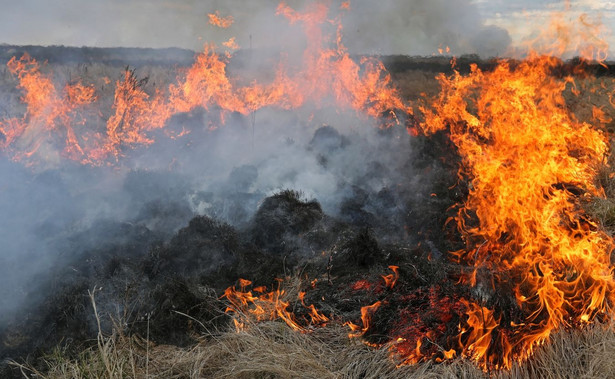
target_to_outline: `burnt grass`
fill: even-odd
[[[456,182],[457,158],[445,134],[411,139],[399,183],[409,182],[414,172],[424,178],[425,185],[393,188],[371,193],[357,183],[351,196],[341,204],[337,217],[325,214],[316,199],[306,199],[300,191],[284,190],[263,199],[247,225],[234,227],[206,216],[197,216],[172,236],[165,232],[163,219],[179,220],[189,212],[180,205],[165,205],[149,201],[144,212],[163,227],[149,228],[144,223],[97,222],[87,231],[75,236],[65,250],[77,252],[70,261],[52,269],[52,273],[40,283],[39,296],[5,322],[0,330],[0,356],[4,359],[0,373],[2,377],[18,376],[18,372],[7,363],[9,359],[42,367],[44,357],[60,345],[68,356],[75,356],[86,347],[94,345],[99,329],[89,296],[93,291],[103,334],[119,328],[124,334],[138,334],[156,343],[186,346],[196,343],[198,336],[229,328],[230,316],[224,313],[228,303],[221,297],[226,288],[237,284],[239,278],[249,279],[256,286],[277,287],[277,278],[300,277],[302,290],[306,291],[305,303],[315,305],[318,310],[334,320],[361,324],[361,307],[381,301],[374,324],[364,338],[373,343],[381,343],[394,334],[416,339],[427,330],[439,330],[437,343],[444,345],[459,322],[461,310],[454,307],[458,298],[472,296],[468,288],[456,285],[461,268],[448,261],[446,253],[460,244],[455,232],[443,230],[448,208],[464,196],[463,186]],[[316,132],[311,148],[339,137],[331,126]],[[399,266],[399,279],[392,289],[385,286],[382,275],[391,274],[390,265]],[[155,185],[155,177],[127,180],[128,186],[135,186],[135,193],[140,193],[140,186]],[[300,320],[308,311],[296,300],[292,306]],[[373,176],[383,167],[366,165]],[[233,174],[240,177],[251,174],[249,168]]]

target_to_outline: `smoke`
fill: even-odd
[[[345,111],[320,104],[289,111],[264,108],[251,115],[230,114],[223,125],[216,110],[198,109],[170,118],[165,129],[191,132],[173,139],[166,138],[162,131],[153,145],[125,151],[114,166],[92,167],[70,162],[56,154],[42,165],[29,168],[4,156],[0,157],[0,244],[0,327],[7,323],[20,306],[38,301],[48,294],[42,284],[60,267],[107,252],[127,257],[147,255],[151,244],[165,242],[195,215],[207,215],[240,228],[247,227],[263,198],[285,189],[301,191],[305,197],[317,199],[325,212],[342,220],[363,226],[376,227],[404,234],[403,221],[407,214],[406,205],[424,184],[417,180],[408,163],[410,140],[403,123],[386,131],[378,130],[378,121],[352,111]],[[31,15],[35,19],[44,15],[48,18],[14,41],[40,42],[45,34],[49,43],[104,45],[185,46],[185,35],[195,35],[191,25],[205,25],[205,12],[215,10],[235,16],[235,24],[227,30],[206,29],[215,36],[236,36],[244,47],[250,38],[262,52],[238,57],[231,65],[255,78],[271,75],[279,54],[267,55],[269,47],[284,51],[293,60],[300,56],[306,42],[300,25],[289,26],[285,17],[275,15],[274,5],[228,1],[203,4],[199,2],[138,1],[127,3],[115,1],[108,3],[47,5]],[[378,3],[351,3],[351,10],[342,16],[345,27],[344,43],[354,52],[432,53],[441,44],[463,52],[486,52],[486,48],[498,49],[508,44],[505,32],[487,32],[473,6],[454,8],[445,2],[414,2],[387,1]],[[10,116],[18,117],[23,105],[14,108],[20,93],[13,88],[1,106]],[[11,6],[10,10],[35,9],[38,2],[32,0]],[[54,75],[59,89],[73,79]],[[1,27],[24,29],[13,22]],[[56,22],[66,22],[67,26],[56,30]],[[115,73],[103,73],[112,79],[120,76]],[[289,2],[300,10],[302,2]],[[175,27],[185,20],[187,27]],[[158,13],[163,8],[169,12]]]
[[[19,306],[38,301],[45,296],[40,287],[57,268],[106,252],[126,257],[146,255],[152,242],[167,240],[196,214],[206,215],[239,227],[247,226],[263,199],[284,189],[293,189],[319,201],[327,214],[352,222],[356,212],[375,214],[388,224],[398,225],[404,214],[403,200],[396,191],[412,172],[401,172],[408,159],[408,136],[404,129],[379,132],[376,125],[353,114],[321,116],[332,126],[324,126],[317,119],[307,125],[303,122],[310,115],[299,112],[265,111],[257,114],[253,125],[247,118],[238,117],[217,130],[191,134],[180,140],[163,140],[144,150],[131,152],[120,168],[79,166],[72,163],[38,173],[3,158],[0,167],[3,195],[0,202],[2,252],[0,256],[1,326]],[[393,191],[393,200],[384,208],[379,202],[381,191]],[[198,111],[201,122],[206,123],[207,112]]]
[[[476,5],[469,0],[454,1],[444,0],[385,0],[376,2],[360,2],[352,3],[352,9],[343,19],[348,26],[345,30],[345,42],[352,51],[368,53],[389,54],[428,55],[437,53],[438,49],[449,47],[452,55],[477,54],[488,57],[504,54],[512,41],[507,31],[496,26],[486,26]]]
[[[5,43],[86,46],[179,47],[200,50],[204,42],[211,41],[219,43],[235,36],[240,47],[266,48],[296,44],[296,35],[281,16],[275,16],[277,2],[232,0],[203,2],[190,0],[124,1],[118,0],[103,2],[69,0],[61,2],[50,2],[38,0],[3,3],[5,11],[0,18],[0,29]],[[486,26],[476,4],[470,0],[453,1],[449,0],[384,0],[380,1],[350,1],[350,10],[343,12],[345,43],[352,53],[361,54],[369,53],[388,54],[431,55],[448,46],[453,54],[476,54],[491,56],[503,54],[512,41],[508,32],[498,26]],[[215,12],[234,18],[234,23],[227,30],[208,25],[207,14]],[[295,9],[301,9],[312,2],[307,0],[294,0],[286,2]],[[341,2],[330,1],[331,8],[336,11]]]

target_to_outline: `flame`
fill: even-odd
[[[16,76],[19,82],[18,87],[24,93],[21,99],[26,106],[26,111],[23,117],[0,120],[0,131],[5,139],[1,144],[2,148],[14,153],[16,159],[32,159],[39,148],[45,146],[39,155],[52,154],[46,147],[50,139],[55,139],[62,147],[61,154],[71,159],[87,162],[89,158],[85,149],[87,138],[79,139],[75,130],[75,126],[82,126],[85,122],[85,111],[88,105],[95,101],[94,89],[79,82],[72,84],[68,84],[60,91],[54,84],[51,76],[41,73],[39,63],[28,55],[24,54],[20,59],[12,58],[7,64],[10,73]],[[48,159],[56,159],[48,155]]]
[[[107,123],[107,131],[108,141],[105,147],[105,151],[118,157],[121,145],[130,146],[140,144],[150,144],[154,142],[144,134],[148,130],[162,127],[168,116],[167,114],[157,114],[161,107],[154,104],[158,104],[156,100],[152,103],[149,100],[149,96],[143,89],[144,82],[137,79],[135,71],[126,69],[124,73],[123,80],[116,82],[116,87],[113,106],[114,113],[109,119]]]
[[[483,72],[474,64],[469,75],[438,76],[443,91],[431,105],[421,108],[426,118],[421,127],[427,135],[446,129],[462,158],[461,178],[468,181],[469,193],[466,202],[459,205],[455,221],[467,247],[452,254],[456,259],[476,269],[485,268],[493,273],[493,289],[501,290],[506,282],[511,283],[521,318],[500,314],[494,308],[465,299],[467,321],[460,327],[458,352],[480,363],[483,367],[508,368],[513,362],[525,359],[556,330],[610,317],[615,296],[615,282],[610,262],[613,240],[583,212],[582,203],[592,196],[603,196],[603,190],[595,185],[596,174],[608,151],[608,137],[589,123],[579,121],[568,109],[563,93],[576,84],[572,77],[557,78],[550,73],[561,63],[558,59],[533,53],[515,66],[502,60],[492,72]],[[594,110],[596,125],[604,121],[603,112]],[[583,45],[583,52],[595,55],[601,48],[590,49]],[[466,282],[476,286],[477,279],[475,271]],[[558,23],[558,36],[568,37]],[[563,52],[567,46],[555,46],[553,51]]]
[[[235,50],[239,49],[239,45],[237,43],[235,37],[233,37],[228,40],[222,43],[222,45],[231,50]]]
[[[362,326],[357,325],[347,321],[346,325],[351,329],[351,333],[349,333],[349,338],[355,338],[363,336],[370,328],[372,324],[372,320],[376,311],[379,309],[382,304],[382,301],[378,301],[373,304],[368,306],[361,307],[361,316]]]
[[[384,275],[382,275],[382,277],[385,282],[386,287],[390,289],[392,289],[395,285],[399,277],[398,266],[397,266],[392,265],[388,267],[394,272],[392,274]]]
[[[610,258],[614,241],[581,210],[587,199],[604,195],[594,179],[608,152],[608,136],[591,124],[579,121],[567,108],[564,92],[578,93],[576,79],[551,75],[562,62],[553,57],[578,52],[584,60],[605,61],[607,46],[599,37],[604,27],[583,14],[572,29],[563,16],[555,15],[551,28],[529,43],[547,55],[529,51],[527,59],[514,64],[501,60],[492,71],[483,72],[475,64],[468,75],[438,76],[443,91],[431,104],[420,107],[424,117],[419,129],[427,135],[446,130],[462,159],[459,178],[468,182],[468,199],[458,206],[454,220],[466,246],[451,255],[472,272],[461,276],[460,283],[474,287],[482,285],[498,291],[509,287],[517,308],[511,315],[497,309],[491,300],[435,298],[435,289],[427,295],[432,310],[454,309],[437,315],[446,322],[459,312],[463,314],[455,340],[445,350],[432,343],[437,331],[424,329],[417,315],[409,311],[399,320],[413,322],[403,335],[394,335],[390,350],[408,364],[435,357],[446,359],[465,355],[486,368],[510,368],[513,362],[524,360],[556,330],[610,318],[615,297],[615,284]],[[13,158],[32,164],[68,158],[88,165],[117,162],[128,148],[155,143],[151,131],[165,128],[167,121],[175,114],[202,108],[219,116],[221,126],[230,112],[247,116],[264,107],[293,110],[309,103],[321,108],[333,103],[338,110],[352,110],[365,117],[379,118],[393,112],[386,127],[399,122],[395,112],[411,113],[410,107],[401,99],[381,61],[370,58],[353,61],[343,43],[340,17],[333,17],[327,4],[313,2],[302,13],[281,2],[275,13],[303,30],[307,41],[301,64],[293,66],[281,58],[270,83],[250,82],[227,75],[228,56],[218,54],[214,45],[206,44],[191,67],[178,73],[177,80],[166,88],[149,94],[133,70],[126,70],[116,83],[112,108],[101,109],[94,88],[79,81],[60,86],[29,55],[11,59],[6,67],[17,79],[25,114],[0,120],[0,148]],[[280,319],[299,332],[329,320],[305,301],[305,292],[295,297],[281,288],[271,291],[241,279],[238,288],[230,287],[224,292],[237,329],[245,329],[251,322]],[[366,335],[383,300],[361,308],[361,325],[349,323],[352,338]],[[220,17],[218,12],[208,15],[210,24],[225,28],[233,23],[232,17]],[[603,108],[593,107],[592,114],[597,126],[611,122]],[[397,266],[389,266],[394,273],[382,276],[387,288],[393,289],[399,277]],[[352,288],[359,291],[373,288],[370,283],[358,280]],[[298,317],[292,310],[291,303],[300,301],[304,314]],[[492,273],[487,284],[477,275],[479,269]],[[233,38],[222,44],[231,51],[239,48]],[[343,2],[341,10],[350,9],[350,2]],[[336,33],[326,33],[332,25]]]
[[[292,308],[289,294],[284,290],[279,288],[282,280],[278,280],[278,288],[273,291],[267,292],[266,287],[255,287],[251,291],[246,289],[252,284],[251,280],[239,279],[239,290],[234,286],[227,288],[223,296],[230,304],[225,311],[234,315],[233,321],[237,331],[244,330],[251,324],[264,321],[271,321],[279,319],[283,321],[294,330],[304,332],[315,326],[323,326],[330,320],[325,315],[317,311],[313,304],[306,305],[304,300],[305,292],[299,292],[297,298],[308,313],[307,316],[301,317],[297,316]]]
[[[146,82],[138,79],[135,71],[127,69],[119,80],[115,81],[115,94],[112,109],[106,109],[98,103],[93,86],[86,86],[79,83],[67,85],[62,92],[56,88],[50,75],[42,74],[36,61],[25,55],[19,59],[13,58],[8,65],[9,71],[18,78],[27,110],[23,117],[13,117],[0,120],[0,131],[3,135],[0,147],[16,160],[48,160],[51,154],[89,164],[116,164],[128,149],[154,143],[153,130],[165,128],[167,121],[175,114],[187,112],[200,107],[218,116],[219,122],[213,128],[223,125],[228,114],[237,113],[247,116],[264,107],[271,107],[283,110],[296,109],[309,103],[319,107],[335,105],[338,110],[353,110],[360,116],[386,119],[385,127],[399,122],[395,112],[411,113],[410,107],[402,101],[382,63],[374,59],[363,59],[357,62],[350,57],[342,43],[342,29],[339,17],[331,20],[329,7],[321,3],[313,3],[303,12],[297,11],[281,2],[276,13],[302,28],[306,35],[307,45],[301,64],[290,66],[282,56],[277,66],[273,80],[267,84],[254,81],[246,85],[240,85],[246,79],[229,77],[227,67],[232,51],[239,48],[234,37],[223,43],[227,53],[220,55],[213,44],[205,44],[203,52],[197,55],[191,67],[178,73],[177,80],[166,88],[150,93],[145,88]],[[211,23],[224,28],[230,25],[232,17],[221,18],[218,12],[209,15]],[[332,35],[326,31],[332,23],[337,31]],[[56,140],[63,136],[63,146],[58,148]],[[102,83],[110,84],[109,78],[103,76]],[[178,137],[166,132],[172,138]]]
[[[216,11],[216,12],[208,14],[209,23],[214,26],[222,28],[226,28],[230,27],[233,23],[234,22],[234,18],[232,16],[222,17],[218,11]]]
[[[595,61],[602,64],[607,59],[609,46],[606,37],[608,31],[600,19],[592,19],[587,13],[582,13],[574,20],[570,20],[572,13],[570,1],[566,0],[566,10],[562,12],[553,12],[550,17],[549,25],[545,28],[541,30],[535,38],[525,41],[525,53],[530,56],[535,55],[537,51],[546,56],[555,56],[565,58],[569,58],[575,56],[587,61]]]
[[[488,360],[493,357],[487,354],[488,350],[491,346],[493,338],[492,334],[495,328],[499,326],[499,320],[495,319],[493,310],[488,309],[473,302],[462,299],[461,302],[468,308],[467,311],[468,318],[467,323],[467,328],[462,328],[461,332],[459,335],[460,345],[464,347],[464,354],[470,357],[487,368]],[[502,348],[509,351],[510,344],[503,345]],[[500,352],[504,355],[506,351]]]

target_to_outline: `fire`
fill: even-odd
[[[297,12],[282,2],[278,7],[277,13],[287,18],[291,24],[301,24],[308,39],[308,44],[304,54],[304,70],[290,80],[298,85],[299,92],[304,96],[317,104],[321,103],[329,97],[333,97],[338,107],[344,109],[353,109],[374,117],[379,117],[389,110],[400,110],[406,113],[411,113],[411,108],[402,101],[396,90],[391,84],[391,78],[380,61],[364,58],[359,64],[351,59],[341,41],[341,23],[339,19],[330,21],[337,25],[338,30],[334,48],[326,48],[330,43],[322,31],[323,24],[327,23],[328,9],[324,4],[315,3],[304,13]]]
[[[151,144],[153,141],[144,134],[145,130],[163,127],[166,120],[165,114],[161,116],[156,114],[159,108],[152,105],[149,101],[149,96],[142,88],[144,82],[137,79],[135,71],[127,69],[124,73],[123,80],[116,82],[116,88],[113,106],[114,113],[109,119],[107,123],[107,144],[105,147],[105,151],[116,156],[119,154],[121,145],[129,146],[139,144]]]
[[[569,0],[565,0],[565,11],[561,12],[553,12],[550,17],[550,25],[539,32],[536,38],[530,39],[525,43],[526,54],[534,54],[539,51],[543,55],[564,57],[566,58],[576,56],[583,59],[603,63],[607,58],[609,46],[604,37],[608,32],[604,24],[599,20],[593,20],[587,14],[583,13],[578,16],[577,22],[571,22],[569,19],[572,12],[572,7]]]
[[[615,299],[615,282],[610,262],[613,240],[583,212],[582,205],[591,196],[603,196],[602,190],[596,186],[595,177],[608,152],[608,137],[589,123],[581,122],[568,110],[563,93],[575,83],[573,77],[557,78],[550,73],[560,63],[558,59],[534,53],[515,66],[502,60],[492,72],[483,72],[474,65],[468,75],[438,76],[443,91],[431,105],[421,108],[426,118],[420,127],[428,134],[446,130],[462,158],[461,178],[468,181],[469,193],[466,202],[459,205],[454,221],[465,242],[466,248],[451,254],[459,261],[477,269],[486,267],[492,274],[491,283],[481,283],[500,292],[506,283],[512,284],[512,296],[516,299],[519,316],[496,310],[488,299],[484,305],[465,299],[466,319],[459,332],[458,352],[477,361],[484,367],[510,367],[512,362],[525,359],[556,330],[610,317]],[[475,272],[469,282],[477,286]],[[594,55],[599,50],[585,49]],[[601,113],[594,110],[594,115],[600,118]]]
[[[325,325],[330,319],[315,309],[314,304],[306,305],[304,300],[305,292],[300,292],[296,297],[307,312],[307,316],[297,317],[291,306],[291,296],[284,290],[279,288],[268,293],[265,287],[255,287],[251,291],[247,289],[253,282],[243,279],[239,279],[239,291],[235,286],[227,288],[223,296],[231,303],[225,312],[234,314],[233,320],[237,330],[243,330],[251,324],[256,322],[269,321],[280,319],[293,329],[297,331],[306,331],[311,327]],[[279,284],[283,281],[279,279]]]
[[[235,50],[239,49],[239,45],[237,43],[235,37],[233,37],[228,40],[222,43],[222,45],[231,50]]]
[[[409,303],[415,298],[425,299],[441,326],[460,314],[464,315],[449,346],[437,347],[432,338],[441,330],[427,330],[416,310],[407,310],[394,325],[389,350],[408,365],[432,358],[443,360],[463,355],[486,368],[509,368],[516,361],[524,360],[556,330],[611,318],[615,296],[615,283],[610,255],[615,245],[611,237],[583,212],[583,204],[590,198],[604,195],[594,179],[608,152],[607,135],[590,123],[581,122],[569,111],[563,93],[577,91],[574,77],[559,78],[552,74],[562,61],[552,56],[577,51],[586,59],[605,60],[606,45],[594,37],[601,27],[582,16],[579,29],[571,29],[556,17],[553,28],[532,43],[537,46],[550,39],[560,42],[543,55],[532,52],[527,59],[515,63],[500,61],[492,71],[482,72],[475,64],[468,75],[438,76],[443,91],[432,103],[421,107],[424,118],[419,130],[426,134],[448,133],[463,162],[458,177],[468,183],[468,200],[457,206],[454,221],[466,247],[451,254],[456,261],[467,266],[469,275],[460,273],[459,283],[477,289],[481,286],[497,294],[486,293],[481,300],[444,297],[434,288],[404,297]],[[126,149],[155,143],[151,131],[164,128],[171,116],[199,108],[218,115],[222,126],[228,114],[251,115],[265,107],[287,110],[311,104],[321,108],[333,103],[338,110],[351,110],[364,117],[381,118],[387,113],[390,124],[398,123],[397,112],[411,114],[411,108],[401,99],[382,63],[372,58],[352,59],[342,41],[342,24],[325,3],[313,3],[302,13],[281,2],[276,13],[304,31],[307,41],[301,64],[293,66],[281,58],[269,83],[232,78],[226,73],[230,57],[218,53],[214,44],[206,44],[192,66],[178,73],[177,80],[164,89],[149,93],[134,71],[127,69],[116,83],[112,108],[101,110],[94,88],[79,81],[59,87],[29,55],[9,60],[7,68],[17,81],[25,111],[22,116],[0,119],[0,148],[13,158],[32,164],[66,158],[85,164],[109,164],[119,161]],[[329,318],[305,302],[305,293],[291,294],[280,288],[270,291],[241,278],[239,288],[230,287],[224,292],[238,331],[254,322],[280,319],[299,332],[328,323]],[[364,337],[386,302],[380,300],[361,309],[361,325],[349,323],[351,337]],[[382,276],[386,289],[393,290],[399,278],[398,266],[389,266],[392,273]],[[515,298],[515,310],[496,309],[496,294]],[[228,29],[234,18],[209,13],[210,24]],[[592,114],[597,126],[611,121],[603,108],[594,107]],[[362,279],[351,285],[353,290],[367,291],[377,287]],[[233,37],[222,45],[232,51],[240,48]],[[476,274],[479,270],[490,273],[488,281]],[[350,2],[343,2],[339,10],[350,10]],[[326,33],[332,26],[336,33]]]
[[[382,304],[381,300],[369,306],[365,306],[361,308],[361,316],[362,326],[357,325],[350,322],[347,323],[351,330],[352,331],[349,335],[350,338],[355,338],[363,336],[370,328],[372,324],[372,320],[376,311],[379,309]]]
[[[209,23],[214,26],[222,28],[228,28],[233,24],[234,20],[233,16],[222,17],[218,11],[216,11],[216,12],[208,14]]]
[[[21,99],[26,106],[26,111],[23,117],[0,120],[0,131],[3,136],[2,148],[13,152],[16,158],[30,160],[38,149],[42,148],[41,154],[52,154],[46,146],[51,143],[50,139],[59,140],[59,144],[63,147],[60,154],[71,159],[87,162],[89,158],[84,150],[86,141],[77,137],[75,127],[84,125],[86,121],[84,118],[87,105],[95,101],[94,89],[79,82],[72,84],[68,84],[61,90],[57,89],[50,75],[43,74],[37,61],[26,54],[19,59],[13,58],[6,64],[10,72],[17,77],[19,82],[18,87],[25,93]],[[54,155],[48,159],[57,159]]]
[[[226,68],[233,51],[239,48],[234,37],[223,43],[227,53],[220,55],[213,44],[206,44],[191,67],[178,73],[177,82],[151,93],[146,90],[144,81],[138,79],[134,70],[127,69],[115,84],[115,96],[111,110],[98,103],[93,86],[86,86],[79,83],[67,85],[63,92],[56,88],[50,75],[42,74],[36,61],[27,56],[9,61],[8,68],[19,80],[19,88],[25,92],[22,101],[28,106],[24,116],[0,120],[0,130],[4,137],[0,147],[16,159],[45,160],[51,154],[93,165],[115,164],[128,148],[155,143],[151,131],[163,128],[173,115],[201,108],[219,115],[219,125],[210,125],[215,128],[224,124],[228,114],[237,113],[247,116],[262,108],[269,107],[285,110],[295,109],[310,103],[320,108],[334,103],[338,110],[351,110],[364,117],[380,118],[387,112],[387,126],[398,122],[396,112],[409,113],[411,109],[400,97],[382,63],[374,59],[362,59],[359,63],[352,59],[341,42],[342,23],[339,18],[330,19],[328,5],[314,2],[305,12],[298,12],[282,2],[276,13],[302,28],[308,42],[301,64],[290,66],[283,57],[275,68],[274,79],[268,83],[253,81],[246,86],[242,77],[229,77]],[[210,23],[222,27],[230,27],[233,17],[222,18],[217,12],[209,15]],[[56,139],[63,135],[65,146],[58,148]],[[335,25],[335,34],[326,30],[331,24]],[[46,154],[35,154],[43,146]],[[104,76],[103,81],[110,85],[110,79]]]
[[[398,271],[399,267],[392,265],[388,267],[394,272],[392,274],[384,275],[382,275],[383,280],[385,281],[385,285],[390,289],[392,289],[395,285],[399,277],[399,273]]]

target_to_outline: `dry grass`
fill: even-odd
[[[436,74],[432,72],[428,72],[419,70],[410,70],[400,73],[392,73],[392,78],[395,85],[399,90],[401,97],[410,101],[415,101],[423,99],[424,97],[429,98],[437,96],[441,88],[436,78]]]
[[[58,349],[44,359],[43,369],[37,370],[31,366],[14,363],[26,378],[44,378],[48,379],[71,378],[79,379],[94,378],[235,378],[239,379],[290,378],[365,378],[494,378],[602,378],[615,377],[615,327],[611,324],[605,325],[597,324],[584,329],[558,333],[529,360],[506,371],[484,373],[469,360],[459,359],[440,364],[428,362],[412,366],[397,367],[385,348],[377,349],[366,346],[358,340],[348,338],[348,329],[336,322],[308,333],[298,333],[282,322],[271,321],[251,325],[243,331],[212,331],[200,337],[200,342],[189,348],[155,344],[141,337],[124,335],[118,326],[110,337],[99,333],[96,345],[82,352],[76,359],[70,359],[64,350]],[[96,320],[100,323],[93,292],[90,296]]]
[[[191,348],[181,348],[173,346],[157,346],[137,337],[128,337],[118,334],[104,338],[98,345],[82,353],[78,359],[69,360],[58,350],[46,360],[47,369],[43,372],[21,366],[25,377],[50,378],[242,378],[469,378],[602,378],[615,377],[615,361],[611,358],[615,352],[615,332],[612,326],[595,325],[584,330],[559,333],[529,361],[506,372],[485,373],[477,369],[470,361],[460,359],[442,364],[427,363],[397,368],[384,350],[375,350],[347,337],[347,330],[339,325],[334,325],[305,334],[297,333],[281,322],[269,322],[256,325],[243,332],[228,331],[203,337],[203,341]]]

